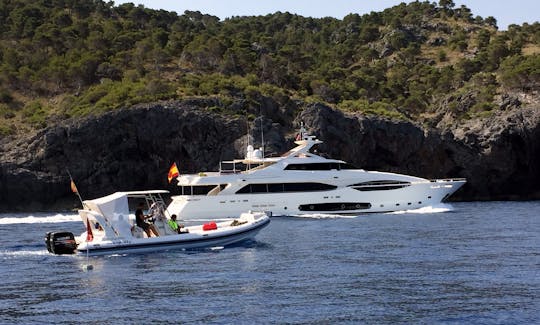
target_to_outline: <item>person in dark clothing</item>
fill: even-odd
[[[153,216],[144,215],[143,211],[144,205],[145,204],[141,202],[135,212],[136,222],[137,226],[142,228],[146,233],[148,237],[152,237],[152,233],[153,233],[155,237],[159,236],[157,230],[153,224],[148,224],[145,220],[152,217]]]

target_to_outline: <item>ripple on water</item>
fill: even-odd
[[[169,251],[152,254],[125,254],[86,258],[78,256],[52,256],[45,251],[43,236],[48,231],[66,230],[79,233],[85,229],[76,216],[69,214],[0,215],[0,274],[3,280],[0,296],[1,323],[64,323],[83,322],[128,324],[144,322],[250,323],[538,323],[540,307],[540,231],[540,202],[472,202],[402,213],[364,215],[349,217],[314,215],[301,218],[277,217],[252,241],[230,247],[188,251]],[[84,271],[86,264],[91,264],[94,270]]]

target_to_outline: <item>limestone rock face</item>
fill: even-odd
[[[461,150],[455,153],[469,158],[461,166],[463,176],[471,180],[468,192],[476,199],[540,199],[540,109],[528,108],[499,113],[492,117],[480,120],[470,121],[451,130],[455,141],[461,144],[468,154]]]
[[[455,196],[464,200],[513,199],[540,199],[540,110],[531,108],[498,113],[491,117],[478,120],[471,120],[447,129],[427,129],[409,122],[396,121],[360,116],[348,116],[321,105],[315,105],[305,109],[300,117],[317,136],[326,142],[319,147],[321,151],[350,162],[364,169],[404,173],[426,178],[446,178],[467,177],[468,184]]]
[[[493,199],[540,199],[540,110],[531,108],[522,108],[499,112],[492,117],[460,123],[450,123],[444,128],[428,128],[409,122],[346,114],[321,104],[306,105],[298,102],[283,111],[273,100],[261,101],[264,117],[260,117],[248,127],[245,118],[231,117],[227,118],[202,108],[205,103],[187,101],[149,104],[108,113],[101,116],[63,122],[31,135],[0,145],[0,211],[26,210],[30,211],[68,209],[78,207],[77,199],[70,191],[67,170],[71,172],[84,199],[96,198],[117,191],[152,189],[167,189],[177,194],[176,186],[167,184],[167,173],[171,163],[176,162],[181,173],[217,170],[220,161],[243,157],[248,142],[258,148],[264,138],[266,155],[279,155],[292,147],[295,133],[302,121],[312,134],[325,142],[317,148],[319,154],[347,161],[363,169],[403,173],[426,178],[443,178],[466,177],[468,182],[453,198],[464,200]]]
[[[0,210],[25,209],[36,210],[64,207],[77,207],[76,197],[69,191],[69,169],[83,198],[94,198],[118,191],[168,188],[167,173],[171,164],[176,161],[181,171],[206,170],[216,167],[221,159],[231,159],[236,153],[230,144],[246,132],[245,124],[235,120],[228,120],[189,106],[167,105],[158,104],[111,112],[96,118],[87,118],[48,128],[35,135],[5,146],[0,159]]]

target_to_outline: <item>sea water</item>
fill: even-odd
[[[403,213],[371,214],[356,216],[313,215],[300,218],[276,217],[253,241],[232,247],[95,257],[51,255],[45,250],[44,239],[45,232],[67,230],[78,234],[84,231],[84,226],[75,213],[0,214],[0,324],[89,323],[129,324],[146,323],[263,324],[268,323],[321,324],[350,323],[424,323],[525,324],[540,323],[540,202],[532,202],[504,202],[458,203]],[[86,264],[91,264],[94,268],[87,271]]]

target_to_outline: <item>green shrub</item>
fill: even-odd
[[[16,128],[12,125],[2,124],[4,123],[0,124],[0,136],[5,136],[12,135],[16,133]]]
[[[440,49],[437,54],[439,62],[446,62],[448,58],[447,59],[447,54],[444,50]]]
[[[403,114],[394,109],[391,104],[379,101],[371,103],[364,99],[360,99],[358,100],[346,100],[338,104],[338,108],[346,111],[353,112],[357,112],[362,113],[368,115],[378,116],[401,120],[405,120],[406,118]]]
[[[46,126],[45,120],[47,116],[47,109],[43,107],[41,103],[37,101],[33,101],[26,104],[22,111],[22,114],[24,121],[30,124],[35,127],[42,128]]]
[[[506,59],[501,63],[500,71],[502,83],[509,88],[515,88],[527,90],[531,90],[540,89],[540,54],[536,54],[527,57],[517,56],[513,56]]]
[[[494,103],[492,102],[479,102],[472,106],[471,111],[476,112],[487,112],[491,111],[496,107]]]
[[[15,117],[16,116],[12,109],[6,104],[0,103],[0,115],[4,117],[6,119],[10,119]]]
[[[0,89],[0,103],[2,103],[9,104],[13,102],[13,98],[11,94],[6,90],[4,89]]]

